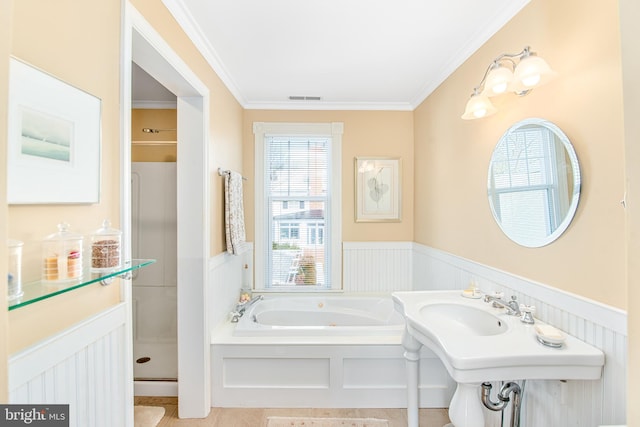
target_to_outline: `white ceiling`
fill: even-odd
[[[286,109],[413,110],[462,63],[522,8],[530,0],[188,0],[162,0],[225,84],[244,108]],[[322,97],[320,101],[291,101],[288,96]],[[468,82],[470,91],[478,82]],[[478,70],[479,81],[484,70]]]
[[[137,64],[132,63],[132,103],[134,108],[176,108],[176,96],[147,73]]]

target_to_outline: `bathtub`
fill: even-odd
[[[406,408],[407,402],[405,358],[401,342],[404,320],[395,310],[390,296],[368,295],[317,296],[313,295],[265,295],[264,299],[250,306],[237,323],[226,321],[212,330],[211,365],[211,407],[332,408]],[[428,408],[446,408],[456,387],[437,356],[423,346],[420,359],[420,406]]]
[[[343,296],[314,297],[310,296],[292,297],[268,297],[253,304],[238,321],[234,331],[235,336],[345,336],[377,336],[400,335],[404,326],[404,319],[394,308],[392,300],[388,297],[365,297]]]

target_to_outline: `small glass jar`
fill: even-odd
[[[12,239],[7,239],[8,253],[8,300],[11,302],[21,297],[24,293],[22,289],[21,272],[22,252],[23,242]]]
[[[50,283],[62,283],[81,279],[83,275],[82,262],[82,256],[83,236],[79,234],[69,231],[69,224],[65,223],[61,223],[57,225],[59,231],[46,237],[43,242],[43,260],[42,281]]]
[[[113,228],[108,220],[104,220],[101,228],[95,231],[91,238],[91,272],[102,272],[111,271],[117,269],[121,266],[121,238],[122,234],[120,230]]]

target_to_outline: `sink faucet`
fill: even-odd
[[[256,302],[263,299],[265,295],[258,295],[249,300],[250,301],[239,302],[231,313],[231,322],[236,323],[238,322],[248,308]]]
[[[507,302],[500,298],[488,295],[485,295],[484,300],[487,303],[492,302],[506,309],[506,314],[514,316],[521,316],[520,308],[515,295],[512,296],[510,301]]]

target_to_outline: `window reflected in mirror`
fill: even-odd
[[[574,215],[578,203],[580,187],[580,173],[576,154],[567,137],[558,127],[547,121],[540,119],[526,119],[511,127],[502,137],[496,146],[491,159],[488,177],[488,196],[493,215],[503,232],[513,241],[526,247],[539,247],[550,243],[557,238],[565,231]]]

